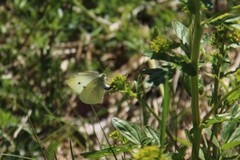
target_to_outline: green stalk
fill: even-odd
[[[143,102],[144,100],[142,99],[145,99],[145,95],[143,91],[144,89],[142,83],[142,76],[139,76],[137,82],[137,90],[136,88],[137,92],[136,90],[137,96],[137,98],[139,101],[141,109],[140,111],[141,111],[140,119],[141,119],[142,126],[146,126],[148,122],[149,116],[149,114],[146,107],[145,108],[145,103]]]
[[[214,89],[212,101],[213,103],[213,107],[214,109],[217,104],[218,104],[219,100],[219,94],[218,89],[219,91],[219,86],[220,70],[221,72],[220,68],[222,64],[222,60],[219,58],[218,58],[216,66],[214,67],[213,68],[216,75],[214,81]],[[218,147],[212,144],[212,141],[214,136],[217,137],[218,132],[219,128],[219,124],[214,124],[212,127],[212,133],[209,143],[209,147],[208,151],[210,152],[211,147],[213,147],[213,152],[212,150],[213,156],[214,158],[219,159],[219,152]],[[224,43],[220,48],[220,53],[221,55],[225,55],[224,48]],[[217,114],[217,110],[215,110],[215,115]]]
[[[170,87],[168,75],[166,75],[164,87],[164,92],[163,107],[162,116],[161,127],[160,129],[161,133],[160,137],[161,136],[160,140],[161,144],[161,146],[163,149],[165,145],[166,135],[165,137],[166,133],[167,119],[169,104],[170,100]]]
[[[196,0],[191,2],[194,3],[195,9],[192,32],[190,42],[191,40],[191,62],[193,66],[197,73],[195,76],[191,76],[190,78],[191,94],[192,94],[191,101],[192,116],[193,126],[193,133],[192,152],[192,159],[195,160],[199,159],[200,140],[201,136],[200,122],[199,103],[199,97],[198,78],[198,66],[199,60],[200,44],[202,33],[201,18],[200,7],[201,5],[200,0]]]
[[[143,104],[154,117],[158,122],[160,124],[162,124],[162,122],[158,115],[154,112],[152,108],[149,108],[151,107],[147,104],[146,100],[145,100],[140,97],[139,98],[138,100],[142,103],[140,104]],[[166,133],[171,142],[173,143],[177,151],[180,152],[180,149],[176,141],[176,138],[172,136],[172,135],[168,129],[167,127],[166,129]]]

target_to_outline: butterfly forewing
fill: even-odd
[[[70,88],[74,90],[76,93],[80,94],[86,86],[99,76],[99,73],[95,72],[80,72],[66,80],[66,82]]]
[[[104,88],[104,77],[102,76],[99,77],[90,82],[83,90],[80,95],[80,97],[81,101],[87,104],[97,104],[102,103],[105,91]]]

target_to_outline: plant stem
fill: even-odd
[[[195,11],[192,31],[191,36],[191,62],[193,66],[197,73],[195,76],[191,76],[190,78],[191,94],[192,94],[191,101],[192,116],[193,126],[193,132],[192,159],[195,160],[199,159],[199,153],[200,143],[201,133],[200,122],[199,103],[199,97],[198,78],[198,66],[199,60],[200,44],[202,32],[201,19],[200,7],[201,5],[200,0],[197,0],[193,2],[195,6],[197,6]]]
[[[144,105],[148,110],[155,118],[158,122],[160,124],[162,123],[161,119],[159,117],[150,107],[147,103],[146,100],[145,100],[140,97],[139,98],[138,100],[142,103],[140,104],[144,104]],[[170,140],[174,145],[177,151],[179,152],[180,150],[180,148],[179,148],[177,143],[175,139],[177,139],[173,137],[167,127],[166,129],[166,133],[168,136]]]
[[[170,101],[170,87],[168,75],[165,76],[164,92],[163,106],[162,117],[162,121],[160,130],[161,132],[161,136],[160,134],[161,138],[161,147],[164,148],[166,138],[165,134],[166,136],[166,134],[167,118],[169,105]]]
[[[145,95],[143,91],[144,89],[142,83],[142,76],[139,76],[137,82],[137,98],[139,101],[141,109],[141,111],[140,109],[141,113],[140,117],[142,126],[146,126],[148,122],[149,116],[149,112],[148,114],[147,110],[145,106],[145,102],[144,104],[142,100],[139,99],[145,99]]]
[[[110,141],[109,141],[107,136],[103,129],[102,124],[101,126],[100,120],[93,106],[91,105],[92,110],[99,123],[99,125],[107,142],[109,146],[109,148],[113,155],[115,159],[116,160],[117,160],[117,158],[116,154],[113,149],[111,143],[110,145]]]
[[[218,93],[219,87],[219,82],[220,74],[221,70],[222,60],[221,58],[218,58],[216,63],[213,68],[214,74],[216,75],[214,81],[214,89],[212,101],[213,105],[213,109],[218,104],[219,100],[219,91]],[[218,132],[219,128],[219,124],[214,124],[212,127],[212,134],[209,143],[209,150],[208,148],[209,152],[212,146],[213,151],[212,152],[213,156],[215,159],[219,159],[219,150],[217,146],[213,145],[212,141],[214,136],[217,137]],[[224,56],[225,54],[224,47],[224,43],[220,48],[220,55]],[[218,114],[217,110],[216,108],[214,115]]]

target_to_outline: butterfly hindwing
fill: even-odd
[[[102,103],[105,91],[104,88],[104,78],[103,76],[99,76],[99,77],[91,81],[82,91],[80,95],[80,97],[81,101],[87,104],[95,104]]]

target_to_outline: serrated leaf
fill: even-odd
[[[169,62],[175,63],[176,59],[177,58],[173,58],[175,57],[171,55],[164,52],[157,52],[159,53],[149,52],[150,51],[144,53],[144,54],[152,59],[159,60],[163,60]]]
[[[166,78],[164,78],[166,74],[168,74],[167,70],[163,68],[158,68],[154,69],[146,69],[141,72],[144,74],[150,75],[149,76],[148,82],[151,83],[153,83],[154,86],[158,86],[163,83],[164,83],[165,79]]]
[[[141,128],[137,125],[133,123],[122,120],[115,117],[113,118],[112,119],[112,123],[114,126],[123,136],[134,144],[141,145],[142,139],[144,138],[143,135]]]
[[[196,70],[195,70],[190,62],[181,61],[183,62],[179,63],[181,64],[181,67],[182,71],[189,75],[194,76],[197,74]]]
[[[154,53],[150,51],[146,51],[145,53],[144,51],[144,55],[151,58],[151,59],[160,60],[161,60],[172,63],[175,65],[185,73],[192,76],[194,76],[198,73],[196,71],[190,62],[190,61],[187,56],[179,54],[168,54],[164,52]]]

